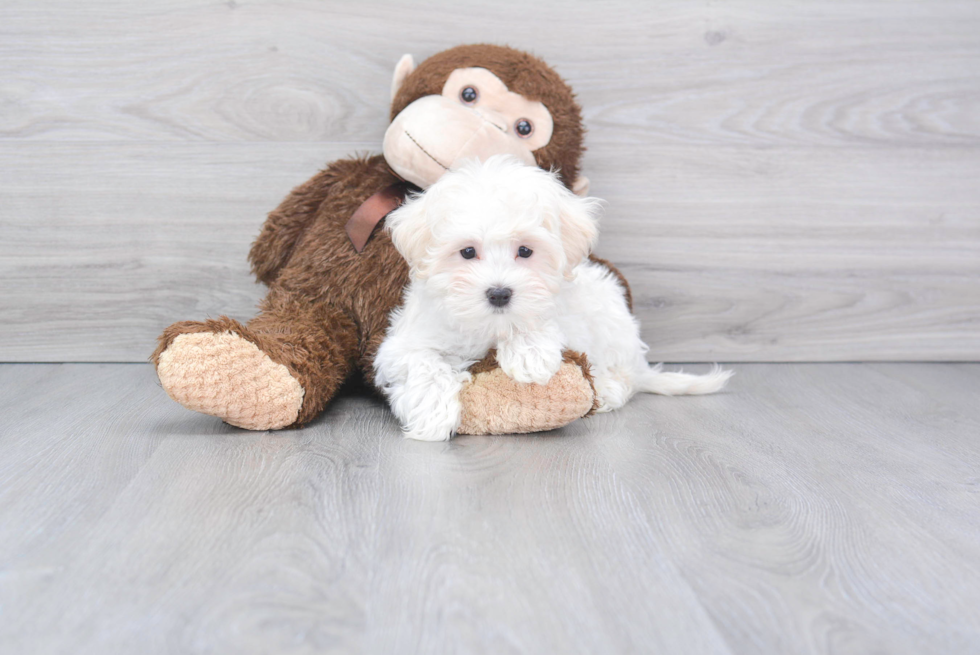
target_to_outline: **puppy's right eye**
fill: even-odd
[[[477,255],[475,247],[466,247],[461,250],[460,253],[464,259],[473,259]]]

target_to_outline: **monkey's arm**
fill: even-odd
[[[269,214],[249,253],[249,261],[258,281],[269,285],[277,278],[282,268],[287,264],[297,245],[314,221],[322,204],[331,194],[352,186],[349,181],[364,171],[365,160],[358,158],[337,160],[303,184],[293,189],[283,202]]]
[[[557,373],[544,385],[520,383],[508,377],[498,365],[495,352],[491,351],[485,358],[471,367],[472,380],[464,385],[459,395],[462,410],[460,424],[457,433],[474,435],[522,433],[544,431],[562,427],[594,412],[597,400],[587,359],[584,355],[566,350]]]

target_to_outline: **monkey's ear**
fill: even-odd
[[[411,54],[404,54],[396,65],[393,76],[391,88],[391,100],[393,101],[404,81],[415,69],[416,65]]]
[[[580,197],[587,197],[590,189],[590,180],[586,177],[580,174],[572,186],[572,190],[574,194]]]

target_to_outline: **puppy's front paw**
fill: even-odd
[[[423,416],[405,426],[404,437],[422,441],[448,441],[454,434],[459,424],[461,407],[458,401],[453,398],[452,402],[441,403],[442,406],[433,408]]]
[[[452,436],[452,432],[447,432],[440,430],[432,430],[428,431],[423,428],[419,428],[403,432],[404,438],[429,442],[449,441]]]
[[[460,423],[461,407],[458,394],[463,383],[471,377],[467,373],[454,374],[445,370],[444,374],[428,376],[427,381],[417,380],[413,392],[401,399],[400,407],[405,437],[423,441],[447,441],[453,436]]]
[[[521,344],[510,347],[501,346],[498,350],[497,359],[501,368],[507,376],[518,382],[544,385],[548,383],[558,370],[562,362],[561,348],[557,344],[553,347],[530,344]]]
[[[389,400],[392,410],[401,423],[405,437],[425,441],[446,441],[452,437],[460,423],[461,409],[459,394],[463,384],[472,378],[467,371],[454,371],[450,365],[433,354],[423,352],[399,362],[400,366],[388,366],[391,361],[384,359],[376,378]]]

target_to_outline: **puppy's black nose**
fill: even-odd
[[[491,305],[498,307],[505,307],[509,302],[512,295],[512,290],[509,288],[492,288],[487,290],[486,294]]]

